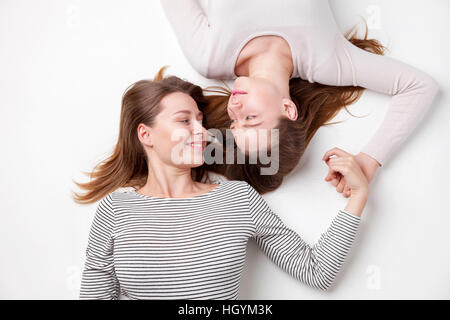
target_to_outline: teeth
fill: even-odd
[[[203,143],[192,143],[188,144],[188,142],[186,145],[194,146],[201,147],[203,146]]]

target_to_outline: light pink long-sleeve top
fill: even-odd
[[[237,78],[234,69],[239,53],[246,43],[257,36],[268,35],[277,35],[286,40],[291,49],[294,69],[291,78],[298,77],[311,82],[337,86],[360,86],[374,91],[392,96],[387,112],[381,124],[369,141],[361,150],[384,165],[399,146],[412,132],[425,115],[439,89],[438,84],[430,75],[412,66],[389,57],[374,54],[359,48],[348,41],[340,31],[327,0],[214,0],[209,2],[205,13],[197,0],[161,0],[162,7],[173,29],[183,52],[194,68],[205,78],[231,80]]]

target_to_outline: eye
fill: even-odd
[[[253,119],[257,116],[251,115],[250,115],[245,118],[248,120],[249,120]],[[250,119],[249,118],[250,116]]]
[[[187,123],[190,121],[188,119],[184,119],[179,122],[185,123]],[[185,122],[185,121],[186,121],[187,122]]]

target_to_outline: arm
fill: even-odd
[[[111,200],[111,195],[108,195],[99,202],[90,231],[86,253],[86,260],[81,283],[79,300],[87,299],[117,300],[119,297],[119,283],[115,274],[113,256],[113,244],[114,216]]]
[[[271,260],[284,270],[297,279],[312,287],[323,290],[328,290],[342,266],[346,256],[355,238],[361,218],[357,215],[341,210],[332,222],[328,229],[312,247],[303,240],[296,232],[286,226],[282,221],[270,208],[262,197],[258,194],[254,188],[248,185],[249,207],[250,213],[255,224],[256,230],[253,237],[258,245]],[[349,206],[350,210],[359,210],[358,208]]]
[[[389,106],[383,121],[373,136],[361,151],[376,160],[381,166],[386,163],[394,151],[407,138],[422,119],[429,108],[439,88],[435,80],[427,74],[407,64],[386,56],[378,55],[364,50],[354,45],[339,33],[337,35],[336,46],[334,55],[314,72],[314,81],[328,85],[346,86],[350,85],[363,87],[381,93],[392,96]]]
[[[174,32],[178,42],[184,54],[195,68],[201,68],[201,66],[196,64],[204,63],[206,61],[198,61],[199,58],[203,56],[202,51],[210,33],[209,23],[207,17],[203,11],[197,0],[160,0],[161,5],[166,16]]]

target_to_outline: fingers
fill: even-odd
[[[337,186],[340,182],[342,178],[342,175],[337,172],[336,174],[335,172],[333,179],[332,178],[331,183],[334,187],[338,187]]]
[[[325,153],[322,159],[324,161],[328,161],[331,156],[334,155],[341,157],[343,157],[347,156],[352,155],[343,150],[339,148],[335,147]]]
[[[329,166],[329,170],[327,176],[325,177],[325,181],[330,181],[335,188],[336,186],[336,191],[340,193],[347,198],[351,195],[351,190],[344,175],[348,173],[348,172],[352,166],[354,160],[351,154],[346,155],[344,151],[341,157],[331,158],[327,159],[327,165]]]
[[[325,177],[325,181],[330,181],[335,178],[335,176],[334,171],[330,168],[329,168],[327,176]]]
[[[335,187],[339,184],[342,178],[342,175],[338,172],[334,170],[330,167],[327,175],[324,180],[327,181],[328,181]],[[333,164],[337,159],[330,159],[330,161],[333,160]]]
[[[346,198],[350,196],[351,194],[351,190],[347,185],[344,191],[344,197],[346,197]]]
[[[337,185],[338,186],[334,185],[336,187],[336,191],[343,194],[342,195],[345,197],[348,197],[350,194],[350,190],[351,190],[348,185],[346,181],[345,177],[342,176],[342,177]]]
[[[329,160],[328,164],[330,168],[334,171],[334,173],[339,179],[338,183],[332,185],[337,186],[339,182],[345,177],[345,175],[349,173],[350,167],[348,162],[352,160],[346,159],[337,158],[333,158]],[[339,191],[342,192],[342,191],[343,190]]]
[[[327,164],[335,173],[333,173],[337,175],[339,174],[343,176],[340,180],[336,185],[336,191],[343,193],[343,196],[346,197],[353,195],[354,192],[359,192],[356,190],[363,190],[360,192],[368,192],[368,184],[367,179],[361,169],[359,165],[356,161],[352,155],[343,158],[341,157],[333,158],[328,161]]]
[[[339,183],[336,188],[336,191],[340,193],[342,193],[346,185],[345,177],[342,177]]]

